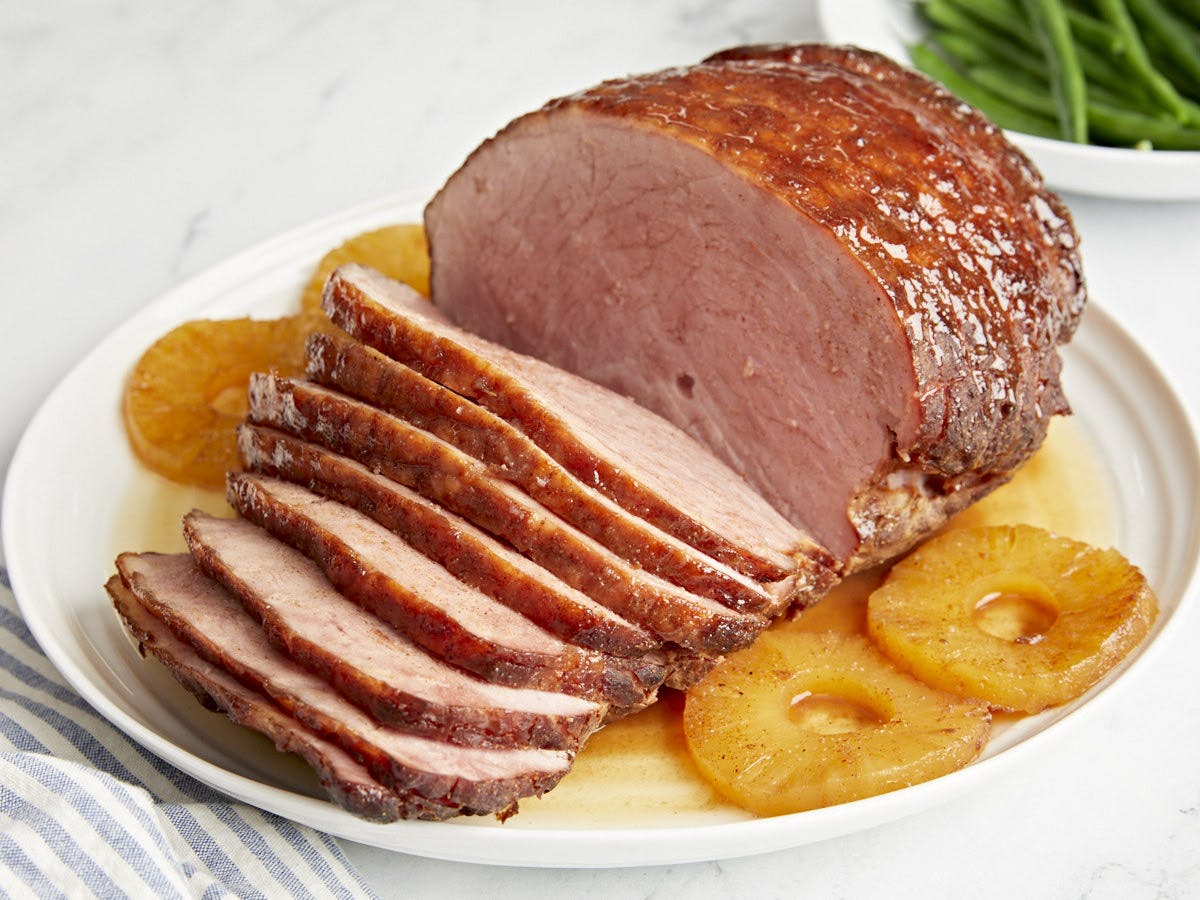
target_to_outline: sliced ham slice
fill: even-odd
[[[493,685],[430,656],[403,635],[338,593],[311,560],[245,520],[214,517],[195,510],[184,518],[184,535],[199,568],[237,597],[265,629],[272,642],[301,664],[325,678],[341,693],[372,713],[380,722],[455,743],[504,746],[527,745],[572,749],[600,724],[604,709],[593,702],[563,694]]]
[[[483,407],[360,342],[326,334],[314,334],[308,342],[308,373],[312,379],[395,415],[453,445],[487,464],[494,475],[515,483],[540,502],[628,558],[685,588],[746,612],[768,612],[790,597],[796,579],[790,575],[781,585],[763,585],[646,524],[602,494],[586,486],[521,431]],[[811,583],[819,581],[820,569],[810,565],[811,579],[803,584],[805,603],[812,599]]]
[[[358,509],[395,533],[460,579],[516,610],[564,640],[600,651],[623,656],[642,656],[659,643],[648,631],[623,619],[482,530],[430,500],[344,456],[270,428],[245,424],[239,431],[239,446],[243,463],[252,470],[301,484],[317,493]]]
[[[266,696],[245,686],[222,669],[204,660],[187,644],[176,637],[162,621],[150,613],[115,574],[105,586],[119,615],[134,638],[142,655],[152,654],[169,669],[176,679],[207,708],[224,712],[235,722],[266,735],[280,751],[295,753],[314,769],[322,786],[334,802],[356,815],[375,821],[392,821],[402,818],[445,818],[459,813],[459,808],[440,806],[415,797],[407,798],[377,781],[367,769],[340,747],[330,742],[275,706]]]
[[[468,333],[431,314],[428,302],[412,289],[362,265],[350,264],[336,270],[325,286],[324,307],[333,322],[371,346],[484,407],[515,426],[577,478],[594,487],[637,516],[742,573],[761,580],[774,581],[792,576],[798,567],[831,561],[827,554],[781,516],[738,475],[682,431],[627,398],[571,374]]]
[[[290,715],[358,760],[376,780],[407,798],[417,798],[428,807],[427,814],[441,818],[461,812],[509,812],[520,797],[540,794],[554,785],[568,771],[572,756],[565,751],[532,748],[510,749],[464,747],[383,726],[335,691],[327,682],[299,666],[273,646],[235,598],[198,570],[189,555],[121,554],[117,563],[122,583],[151,611],[210,662],[266,695]],[[212,615],[200,626],[190,610],[186,617],[174,611],[173,603],[182,597],[192,598]]]
[[[345,505],[323,498],[297,485],[252,474],[230,474],[227,483],[227,498],[239,513],[314,560],[338,590],[439,657],[498,684],[565,692],[622,706],[642,706],[654,689],[638,682],[634,663],[565,643],[517,613],[461,581],[370,518]]]
[[[494,477],[483,464],[439,439],[396,418],[319,386],[268,375],[256,375],[250,380],[250,420],[272,426],[350,457],[389,478],[408,486],[505,540],[572,586],[664,640],[700,652],[723,653],[749,643],[765,626],[763,618],[739,613],[708,598],[688,592],[631,565],[597,541],[563,522],[510,483]]]

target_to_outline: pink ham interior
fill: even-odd
[[[436,303],[466,329],[588,377],[631,397],[687,430],[748,479],[781,513],[843,559],[854,550],[858,538],[845,513],[853,497],[916,427],[911,352],[891,303],[834,234],[692,145],[625,123],[574,111],[528,117],[477,152],[431,205],[426,215],[434,257],[433,290]]]

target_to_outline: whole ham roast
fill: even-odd
[[[323,330],[309,337],[306,379],[256,374],[238,444],[246,471],[228,476],[232,520],[191,512],[183,523],[190,554],[122,553],[107,588],[130,633],[198,698],[307,760],[334,801],[368,819],[515,813],[518,799],[553,788],[596,728],[654,702],[660,686],[687,688],[787,609],[815,601],[843,574],[894,555],[1010,476],[1044,439],[1050,416],[1066,411],[1056,348],[1073,334],[1086,297],[1069,213],[995,126],[927,80],[875,54],[840,47],[739,47],[689,67],[608,82],[518,119],[474,152],[426,209],[434,304],[362,265],[338,268],[325,287],[324,310],[344,334]]]
[[[918,74],[861,49],[814,46],[734,48],[694,66],[607,82],[519,118],[475,151],[426,209],[435,304],[471,331],[615,389],[686,429],[749,481],[778,511],[853,568],[891,556],[1006,477],[1039,446],[1051,415],[1065,411],[1056,345],[1071,337],[1086,298],[1071,216],[1025,157],[979,114]]]

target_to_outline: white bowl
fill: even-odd
[[[1200,200],[1200,151],[1145,151],[1083,145],[1037,137],[1015,132],[1007,132],[1008,137],[1029,155],[1041,170],[1048,184],[1060,190],[1114,198],[1165,201]],[[905,47],[920,38],[924,29],[910,0],[818,0],[818,14],[825,37],[831,43],[850,44],[883,53],[906,65],[912,66]]]

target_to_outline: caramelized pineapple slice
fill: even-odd
[[[180,325],[152,344],[138,361],[124,390],[123,417],[130,443],[137,457],[150,469],[174,481],[204,487],[221,488],[226,471],[239,468],[235,429],[247,412],[247,389],[250,372],[273,370],[289,376],[303,373],[305,336],[316,326],[315,316],[298,316],[276,320],[195,320]]]
[[[898,789],[948,773],[967,764],[981,752],[991,727],[987,705],[940,692],[895,669],[864,637],[778,629],[763,634],[753,646],[731,655],[688,694],[683,719],[689,749],[701,773],[728,799],[759,815],[780,815],[831,805]]]
[[[985,700],[997,709],[1033,712],[1074,699],[1098,681],[1146,636],[1157,614],[1157,602],[1142,573],[1114,550],[1102,550],[1025,525],[952,530],[932,539],[894,567],[887,580],[868,600],[868,627],[871,637],[890,658],[919,678],[948,691]]]
[[[326,253],[319,263],[302,296],[301,303],[302,312],[320,314],[322,295],[328,276],[339,266],[352,262],[369,266],[396,280],[405,282],[425,296],[429,296],[430,261],[424,229],[421,224],[397,224],[358,234]]]

